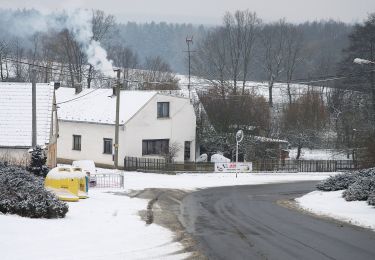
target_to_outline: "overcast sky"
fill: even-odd
[[[335,19],[350,23],[363,21],[369,13],[375,12],[375,0],[187,0],[183,1],[179,0],[0,0],[1,8],[34,8],[46,12],[54,11],[64,9],[87,8],[92,9],[100,9],[112,14],[116,15],[118,21],[126,22],[124,21],[148,22],[153,21],[180,22],[184,22],[196,24],[216,24],[221,23],[221,19],[225,11],[231,11],[248,9],[257,13],[264,21],[273,21],[284,17],[290,22],[300,22],[324,19]]]

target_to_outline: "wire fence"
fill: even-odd
[[[368,164],[351,160],[257,160],[252,161],[253,171],[256,172],[333,172],[347,170],[354,170],[369,167]],[[125,157],[124,162],[124,169],[127,171],[172,172],[180,171],[185,172],[214,172],[215,168],[215,164],[210,162],[198,163],[193,162],[177,163],[167,163],[164,159],[129,157]]]
[[[98,173],[90,176],[90,187],[93,188],[123,188],[124,186],[124,174],[122,173]]]

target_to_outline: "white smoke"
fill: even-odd
[[[32,15],[27,16],[23,19],[9,16],[4,19],[13,22],[9,23],[11,27],[11,33],[16,36],[30,36],[34,33],[39,32],[48,32],[49,30],[60,31],[66,29],[71,32],[75,40],[81,45],[84,52],[87,55],[88,63],[108,77],[114,77],[112,61],[108,59],[106,50],[101,46],[100,42],[93,40],[92,21],[93,15],[92,11],[84,9],[77,9],[73,11],[62,11],[62,12],[45,15],[38,13],[32,13]]]
[[[102,72],[105,76],[110,77],[114,76],[112,61],[108,59],[106,50],[101,46],[100,42],[93,40],[92,23],[92,13],[88,10],[78,9],[68,14],[66,21],[65,19],[65,24],[62,25],[71,32],[78,43],[80,43],[88,59],[88,63],[92,65],[96,69]]]

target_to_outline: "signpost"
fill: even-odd
[[[244,136],[244,134],[242,130],[238,130],[240,131],[237,131],[236,136],[236,177],[237,179],[238,171],[238,151],[239,143],[243,140]]]

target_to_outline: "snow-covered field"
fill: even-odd
[[[300,198],[296,199],[302,208],[317,214],[326,216],[330,217],[351,223],[351,224],[373,229],[375,231],[375,207],[368,205],[366,201],[354,201],[348,202],[343,198],[341,196],[343,191],[334,191],[328,192],[318,191],[314,191]]]
[[[111,194],[108,190],[93,189],[89,191],[90,198],[76,203],[69,203],[70,209],[65,219],[31,219],[10,215],[0,215],[0,251],[2,260],[14,260],[18,259],[37,260],[49,259],[60,260],[89,259],[94,260],[104,259],[108,260],[115,259],[184,259],[188,254],[181,253],[182,245],[174,241],[174,237],[172,232],[155,224],[146,225],[138,215],[138,211],[146,209],[148,201]],[[171,188],[192,190],[199,188],[234,185],[244,185],[311,180],[320,180],[328,177],[328,173],[281,173],[259,174],[239,174],[237,180],[233,174],[191,174],[169,175],[151,174],[135,172],[126,172],[125,177],[125,191],[149,188]]]
[[[343,152],[333,149],[311,149],[303,148],[301,152],[300,159],[305,160],[348,160],[347,155]],[[289,156],[289,157],[295,159],[297,154],[297,148],[290,149]],[[351,156],[348,158],[351,159]]]

